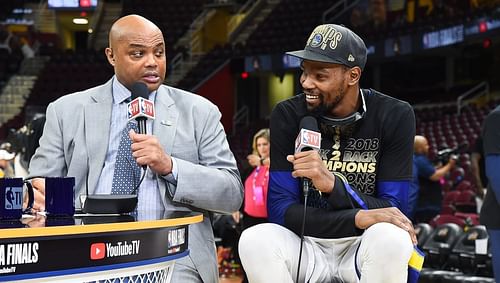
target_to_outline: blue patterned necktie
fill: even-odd
[[[137,133],[137,125],[134,121],[129,121],[123,131],[122,131],[118,150],[116,158],[112,187],[112,194],[131,194],[138,183],[141,171],[139,166],[136,162],[132,155],[131,146],[132,142],[128,133],[132,129]]]

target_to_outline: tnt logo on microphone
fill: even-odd
[[[140,112],[144,115],[150,119],[154,119],[155,118],[154,107],[154,102],[151,101],[146,99],[141,99],[140,102],[140,108],[141,106]]]
[[[140,103],[138,99],[134,99],[136,100],[131,101],[128,106],[128,119],[130,119],[137,116],[140,112]]]
[[[8,210],[12,210],[21,209],[22,207],[22,187],[7,187],[5,193],[5,209]]]

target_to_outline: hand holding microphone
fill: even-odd
[[[140,134],[136,133],[132,130],[129,134],[132,141],[131,150],[132,148],[132,155],[135,159],[138,164],[142,166],[147,166],[153,171],[161,175],[165,175],[169,174],[172,170],[172,160],[170,156],[166,154],[158,139],[154,136],[145,134]]]
[[[155,113],[154,102],[149,100],[149,92],[146,85],[141,82],[133,83],[131,90],[132,96],[132,100],[128,105],[128,115],[129,121],[135,119],[138,124],[138,133],[136,133],[132,130],[128,133],[132,142],[131,148],[133,156],[138,164],[142,166],[145,170],[147,165],[152,171],[162,175],[168,175],[172,170],[172,161],[170,156],[166,154],[158,139],[154,136],[147,133],[146,120],[155,118]]]
[[[329,193],[332,191],[335,181],[335,177],[328,170],[324,164],[318,152],[321,144],[321,135],[318,128],[316,119],[310,116],[305,116],[300,123],[300,130],[295,143],[295,154],[287,156],[287,160],[293,164],[293,169],[292,176],[297,177],[303,177],[304,188],[305,187],[309,186],[305,183],[311,180],[315,188],[320,191],[325,193]]]

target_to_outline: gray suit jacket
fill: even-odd
[[[162,200],[166,210],[200,211],[204,213],[204,222],[190,226],[189,235],[190,260],[188,264],[197,269],[204,282],[217,282],[217,266],[213,233],[209,215],[211,211],[230,213],[239,209],[242,201],[243,190],[241,181],[234,157],[229,148],[224,130],[220,122],[221,115],[217,107],[203,97],[162,84],[158,90],[155,103],[156,118],[153,123],[153,134],[159,139],[166,153],[176,158],[178,174],[176,187],[158,177],[158,183],[161,194],[165,196]],[[87,174],[88,176],[89,194],[93,193],[104,164],[109,137],[112,102],[112,79],[105,84],[83,91],[64,96],[47,106],[46,122],[40,144],[30,163],[30,176],[74,176],[76,180],[75,193],[75,206],[80,207],[79,195],[85,194]]]

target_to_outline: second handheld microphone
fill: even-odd
[[[306,116],[301,119],[299,126],[300,130],[295,142],[295,153],[311,150],[319,150],[321,146],[321,134],[319,130],[317,122],[315,118],[311,116]],[[305,195],[308,193],[309,187],[309,182],[308,178],[303,178],[303,184],[302,188]]]

